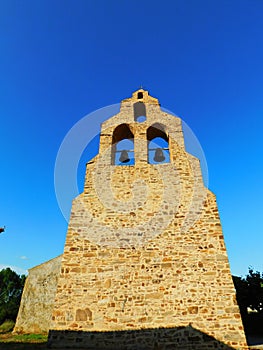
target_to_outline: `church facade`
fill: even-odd
[[[247,349],[246,340],[233,284],[218,211],[215,195],[204,186],[199,160],[185,151],[181,119],[161,110],[158,100],[141,88],[129,98],[122,101],[120,111],[101,125],[99,154],[87,163],[84,190],[73,202],[63,255],[30,270],[23,295],[15,332],[28,332],[33,329],[44,332],[49,331],[49,346],[55,348],[118,349]],[[30,305],[39,303],[32,322]]]

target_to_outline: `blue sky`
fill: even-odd
[[[179,0],[163,1],[87,0],[25,1],[2,0],[0,4],[0,116],[1,120],[0,185],[1,194],[0,211],[0,226],[6,225],[6,232],[0,235],[0,266],[14,266],[23,271],[62,253],[68,224],[59,209],[54,188],[54,166],[60,145],[68,131],[84,116],[100,108],[118,103],[142,85],[153,96],[158,98],[162,106],[179,116],[190,126],[202,146],[208,166],[209,176],[209,188],[216,194],[232,273],[238,275],[245,275],[249,265],[263,272],[262,248],[263,244],[262,220],[263,176],[262,154],[263,100],[263,0]],[[96,153],[96,142],[93,143],[90,154]]]

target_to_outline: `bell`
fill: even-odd
[[[121,153],[119,160],[121,163],[126,163],[130,161],[128,154],[129,153],[125,150],[122,150]]]
[[[161,148],[157,148],[155,152],[154,159],[155,162],[161,162],[165,160],[165,155],[164,157],[163,150]]]

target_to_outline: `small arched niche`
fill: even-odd
[[[134,153],[134,136],[130,129],[130,127],[126,124],[121,124],[114,129],[112,140],[112,165],[133,165],[135,164]]]
[[[165,131],[164,127],[160,124],[156,123],[151,126],[147,129],[148,152],[148,163],[151,164],[156,164],[169,163],[170,161],[169,140],[168,136]]]
[[[134,121],[137,122],[141,123],[145,121],[146,121],[146,108],[144,103],[142,102],[137,102],[133,104],[134,116]]]
[[[143,99],[143,92],[138,92],[137,95],[137,99]]]

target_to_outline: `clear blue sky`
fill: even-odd
[[[13,266],[25,270],[62,253],[66,234],[67,224],[57,204],[54,188],[54,167],[57,153],[64,136],[77,121],[96,109],[119,102],[142,85],[167,108],[182,118],[193,130],[204,150],[209,170],[209,188],[216,194],[222,222],[232,273],[238,275],[245,275],[249,265],[263,272],[262,248],[263,244],[262,217],[263,179],[263,136],[263,0],[180,0],[160,1],[90,0],[22,1],[2,0],[0,4],[0,116],[1,120],[0,185],[1,194],[0,209],[0,226],[6,225],[6,232],[0,235],[0,266]]]

